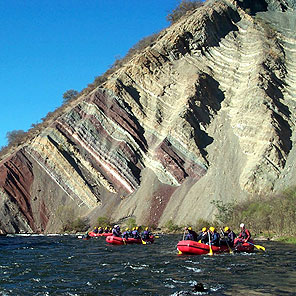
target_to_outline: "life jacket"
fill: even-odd
[[[121,233],[120,235],[120,229],[116,228],[118,229],[114,228],[112,231],[113,236],[114,236],[120,237]]]
[[[132,237],[136,239],[140,238],[139,234],[137,230],[133,230],[132,233]]]
[[[129,237],[129,233],[130,232],[127,231],[123,232],[122,237],[124,238],[128,238]]]
[[[150,234],[148,230],[144,230],[143,233],[142,237],[146,239],[148,239]]]
[[[248,239],[251,237],[250,231],[249,233],[249,230],[245,229],[243,229],[240,234],[239,237],[245,239],[249,238]]]

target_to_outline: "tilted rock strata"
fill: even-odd
[[[35,231],[51,231],[61,226],[63,218],[57,214],[59,206],[75,208],[76,215],[88,215],[91,219],[106,215],[116,221],[136,217],[138,223],[162,225],[171,219],[180,224],[196,222],[198,218],[213,218],[213,206],[210,202],[217,199],[228,201],[282,189],[283,185],[291,182],[294,171],[295,99],[296,82],[295,51],[295,33],[291,28],[295,22],[293,2],[274,1],[255,3],[225,0],[221,1],[208,1],[204,7],[188,14],[159,35],[157,40],[116,72],[99,88],[81,99],[62,116],[19,152],[17,158],[11,158],[2,163],[1,172],[2,199],[11,202],[9,207],[2,203],[1,212],[4,216],[5,209],[14,207],[19,210],[22,225],[19,229]],[[255,18],[246,13],[248,8],[253,14],[260,11]],[[17,162],[24,164],[17,170],[13,169]],[[4,230],[12,229],[7,221]],[[264,13],[266,6],[273,10]],[[12,174],[20,184],[11,179]],[[37,190],[43,190],[41,198]]]

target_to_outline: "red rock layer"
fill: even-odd
[[[19,151],[4,162],[0,167],[0,185],[10,198],[19,208],[21,212],[26,218],[29,224],[33,231],[35,230],[34,220],[31,207],[31,196],[30,192],[32,183],[34,178],[32,170],[32,164],[22,151]]]

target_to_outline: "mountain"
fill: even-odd
[[[141,224],[162,226],[171,219],[177,224],[194,223],[200,218],[211,219],[214,214],[213,200],[243,200],[251,196],[273,193],[295,184],[295,169],[296,151],[295,147],[296,69],[296,0],[278,0],[242,1],[231,0],[209,1],[204,6],[188,13],[161,33],[152,44],[136,54],[120,68],[109,76],[103,84],[66,105],[62,115],[50,121],[34,137],[30,138],[4,158],[0,164],[0,228],[7,232],[57,232],[68,216],[87,217],[93,222],[100,216],[110,217],[112,221],[123,221],[133,216]]]

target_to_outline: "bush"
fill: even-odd
[[[133,229],[132,228],[137,226],[136,221],[136,219],[134,218],[129,218],[126,224],[129,229]]]
[[[195,230],[198,231],[202,229],[204,227],[208,228],[207,229],[213,225],[213,223],[209,222],[211,221],[206,220],[199,218],[201,219],[198,219],[196,224],[195,225]]]
[[[228,222],[232,220],[234,212],[234,208],[235,202],[229,202],[225,203],[221,200],[214,200],[210,202],[217,208],[219,214],[215,215],[215,219],[217,219],[217,221],[223,225],[227,224]]]
[[[172,24],[176,22],[184,15],[189,11],[191,11],[202,6],[203,5],[203,1],[199,0],[182,0],[182,1],[171,13],[166,16],[167,20]]]
[[[71,224],[67,225],[67,229],[64,230],[66,231],[84,232],[88,230],[90,226],[87,218],[83,218],[79,217],[77,219],[73,220]]]
[[[8,145],[13,144],[17,145],[21,143],[26,133],[24,130],[12,130],[14,131],[7,132],[6,137],[8,141]]]
[[[69,90],[67,90],[63,95],[63,103],[66,103],[77,96],[79,94],[78,91],[71,89]]]
[[[216,216],[218,222],[233,228],[238,227],[239,224],[243,222],[254,235],[268,233],[268,236],[272,235],[281,236],[296,236],[296,188],[291,188],[277,195],[263,196],[256,196],[239,203],[225,203],[222,201],[211,202],[217,207],[218,213]]]
[[[102,216],[103,217],[99,217],[97,218],[97,222],[98,226],[99,226],[103,228],[104,228],[110,225],[110,219],[106,217]]]
[[[177,224],[173,224],[175,223],[171,220],[170,220],[166,222],[165,227],[170,232],[178,232],[182,230],[182,226],[178,226]]]

